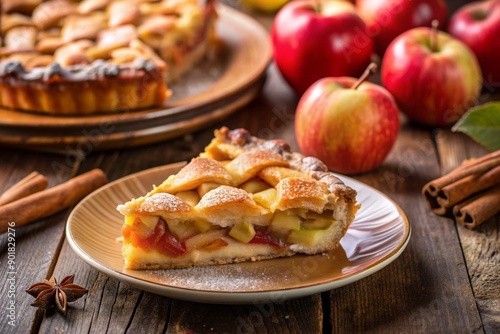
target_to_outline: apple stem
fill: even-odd
[[[372,62],[366,69],[359,79],[356,81],[352,87],[354,90],[358,88],[368,77],[376,72],[377,68],[377,67],[376,63]]]
[[[314,1],[315,7],[315,9],[316,13],[321,14],[322,10],[322,0],[316,0]]]
[[[431,50],[435,52],[436,50],[437,52],[437,45],[438,27],[439,23],[438,20],[433,20],[431,24],[432,29],[431,32]]]

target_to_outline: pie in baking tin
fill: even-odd
[[[172,95],[166,84],[177,78],[205,55],[214,37],[214,24],[216,17],[215,0],[146,0],[6,0],[1,2],[0,75],[0,106],[5,107],[55,115],[79,115],[125,111],[162,105]]]

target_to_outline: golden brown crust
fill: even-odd
[[[226,170],[233,176],[233,185],[239,185],[253,177],[263,168],[273,166],[284,166],[288,167],[288,162],[280,155],[268,150],[257,150],[253,151],[245,152],[235,158],[225,166]]]
[[[219,160],[232,159],[246,152],[257,150],[266,149],[281,155],[290,165],[288,171],[275,167],[269,167],[262,170],[259,175],[273,186],[281,178],[296,177],[300,177],[301,173],[308,175],[312,178],[327,186],[328,192],[330,193],[329,200],[326,204],[324,209],[332,210],[333,218],[343,223],[338,232],[332,231],[332,240],[337,240],[327,245],[322,245],[322,251],[336,247],[340,239],[346,232],[350,224],[354,219],[356,213],[359,209],[359,205],[356,201],[357,192],[353,189],[342,182],[339,178],[329,171],[326,165],[317,158],[305,156],[297,152],[292,152],[290,146],[282,140],[278,139],[267,140],[252,136],[246,129],[237,129],[231,130],[226,127],[214,131],[215,138],[212,141],[206,148],[202,156],[212,157]],[[308,252],[312,250],[301,249],[302,252]],[[313,253],[319,249],[312,249]]]
[[[210,191],[204,195],[196,207],[200,210],[212,209],[224,211],[228,206],[234,206],[241,205],[242,207],[255,208],[257,207],[255,203],[247,192],[241,189],[227,186],[221,186]],[[242,212],[242,216],[246,215]]]
[[[166,193],[157,193],[145,198],[141,204],[137,213],[166,213],[187,212],[191,211],[191,207],[177,197],[173,195]]]
[[[307,157],[297,152],[291,152],[290,146],[280,139],[266,140],[254,137],[245,129],[239,129],[229,130],[226,126],[220,129],[215,131],[215,137],[202,155],[212,157],[218,159],[233,158],[245,152],[256,150],[266,149],[281,155],[289,164],[291,171],[285,172],[289,177],[295,174],[294,171],[302,172],[309,175],[315,179],[328,185],[329,191],[349,202],[356,203],[356,191],[346,185],[337,177],[333,173],[329,172],[327,166],[317,158],[311,157]],[[267,168],[260,172],[263,177],[274,183],[280,178],[279,169]],[[271,175],[274,171],[275,175]]]
[[[303,178],[307,177],[307,174],[299,171],[288,168],[280,167],[268,167],[261,170],[258,174],[258,176],[270,185],[275,186],[284,178],[296,177]]]
[[[232,226],[244,220],[257,225],[269,225],[269,217],[264,216],[267,212],[262,207],[258,206],[249,194],[244,190],[237,188],[223,185],[212,190],[205,194],[195,208],[200,216],[204,219],[209,222],[223,227]]]
[[[277,193],[275,205],[275,209],[283,211],[294,208],[304,208],[319,213],[323,212],[325,205],[327,202],[329,193],[326,185],[320,183],[313,179],[291,177],[293,178],[283,178],[276,186]]]
[[[166,89],[161,71],[146,61],[142,64],[128,68],[97,62],[84,70],[94,73],[93,77],[88,77],[84,80],[80,80],[80,68],[75,68],[71,71],[67,71],[58,66],[53,65],[43,70],[34,70],[27,73],[20,64],[15,62],[0,65],[0,104],[8,108],[42,112],[59,115],[72,114],[91,114],[96,112],[127,111],[131,109],[142,108],[162,103],[172,94]]]
[[[196,188],[203,183],[212,182],[223,185],[229,185],[232,181],[232,177],[220,163],[214,160],[205,158],[193,158],[191,162],[182,169],[171,182],[166,182],[158,187],[155,191],[162,191],[176,193],[180,191],[192,189]]]

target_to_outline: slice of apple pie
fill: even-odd
[[[264,140],[252,136],[244,129],[231,130],[223,128],[215,131],[215,137],[200,156],[193,159],[176,174],[170,176],[146,195],[118,206],[118,210],[126,217],[123,227],[123,253],[126,269],[151,269],[174,268],[253,261],[289,256],[299,253],[316,254],[334,249],[346,232],[360,206],[356,202],[356,192],[327,170],[326,166],[318,159],[291,152],[289,146],[281,140]]]

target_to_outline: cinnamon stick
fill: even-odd
[[[449,173],[428,183],[423,187],[422,192],[429,204],[432,211],[439,215],[444,215],[450,212],[451,202],[457,203],[474,193],[492,186],[498,183],[498,177],[496,167],[500,166],[500,149],[477,159],[465,161],[462,165]],[[464,184],[467,189],[464,190]],[[474,182],[482,182],[477,184]]]
[[[15,184],[4,192],[0,197],[0,206],[14,201],[20,198],[25,197],[32,194],[42,190],[46,188],[48,184],[46,177],[42,175],[37,172],[32,172],[27,176],[20,181]]]
[[[7,231],[9,222],[14,222],[16,227],[24,225],[52,215],[76,203],[88,194],[107,183],[107,178],[103,171],[99,169],[94,170],[75,177],[59,185],[30,195],[0,207],[0,233]]]
[[[464,167],[475,164],[478,164],[490,159],[498,157],[500,157],[500,150],[498,150],[493,152],[492,152],[482,156],[478,158],[473,158],[464,160],[459,167],[459,168]]]
[[[500,212],[500,185],[498,185],[474,196],[471,198],[453,207],[453,214],[457,222],[470,229],[473,229],[499,212]]]
[[[447,210],[451,209],[456,204],[476,193],[477,193],[491,187],[496,184],[500,184],[500,165],[482,174],[474,174],[463,178],[442,188],[436,197],[436,200],[442,209]]]

